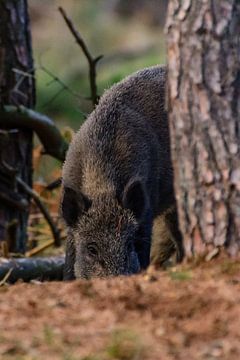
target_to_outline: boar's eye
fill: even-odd
[[[92,244],[88,244],[87,249],[90,256],[95,257],[98,255],[98,249],[95,243],[90,243]]]

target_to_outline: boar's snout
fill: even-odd
[[[131,275],[140,272],[140,265],[137,253],[133,251],[127,255],[123,258],[108,258],[110,257],[105,258],[92,260],[85,258],[81,258],[81,256],[77,256],[77,260],[75,264],[75,274],[77,278],[82,278],[89,279],[95,277],[100,277],[100,278],[123,275]]]

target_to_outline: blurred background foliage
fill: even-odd
[[[65,24],[58,10],[58,6],[62,6],[71,18],[87,44],[94,57],[101,54],[105,55],[98,65],[97,81],[100,94],[113,83],[118,81],[128,74],[143,67],[165,62],[165,48],[163,30],[167,1],[161,0],[48,0],[29,0],[33,42],[37,81],[37,110],[48,114],[58,121],[77,129],[81,123],[84,114],[91,111],[91,102],[85,100],[89,95],[88,68],[87,62],[81,50],[76,43]],[[41,65],[65,83],[75,95],[66,90],[58,94],[61,88],[60,84],[39,67]]]
[[[63,7],[81,34],[93,56],[104,55],[103,59],[98,63],[97,72],[97,82],[99,96],[107,88],[127,75],[141,68],[165,62],[165,45],[163,28],[166,16],[167,0],[47,0],[29,0],[33,46],[37,81],[37,110],[52,117],[60,128],[67,126],[74,130],[78,129],[87,114],[92,111],[92,103],[88,100],[90,93],[88,75],[88,63],[80,48],[75,41],[58,10],[59,5]],[[35,179],[44,178],[46,182],[53,180],[57,173],[50,170],[60,168],[58,162],[45,156],[37,169],[35,167]],[[69,89],[64,89],[56,78],[60,79]],[[64,130],[68,134],[69,130]]]

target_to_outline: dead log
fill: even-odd
[[[65,260],[64,256],[59,256],[55,257],[39,257],[28,259],[30,258],[24,258],[12,259],[0,258],[0,284],[5,278],[5,282],[12,284],[19,280],[23,280],[24,282],[28,282],[32,280],[47,281],[62,280],[63,276],[63,267]]]

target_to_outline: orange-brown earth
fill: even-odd
[[[39,283],[19,283],[11,286],[5,285],[0,288],[0,359],[36,360],[40,359],[87,360],[109,360],[116,359],[123,360],[218,359],[240,359],[240,263],[225,259],[217,259],[209,263],[203,263],[197,266],[185,266],[162,272],[151,271],[137,276],[86,281]]]

